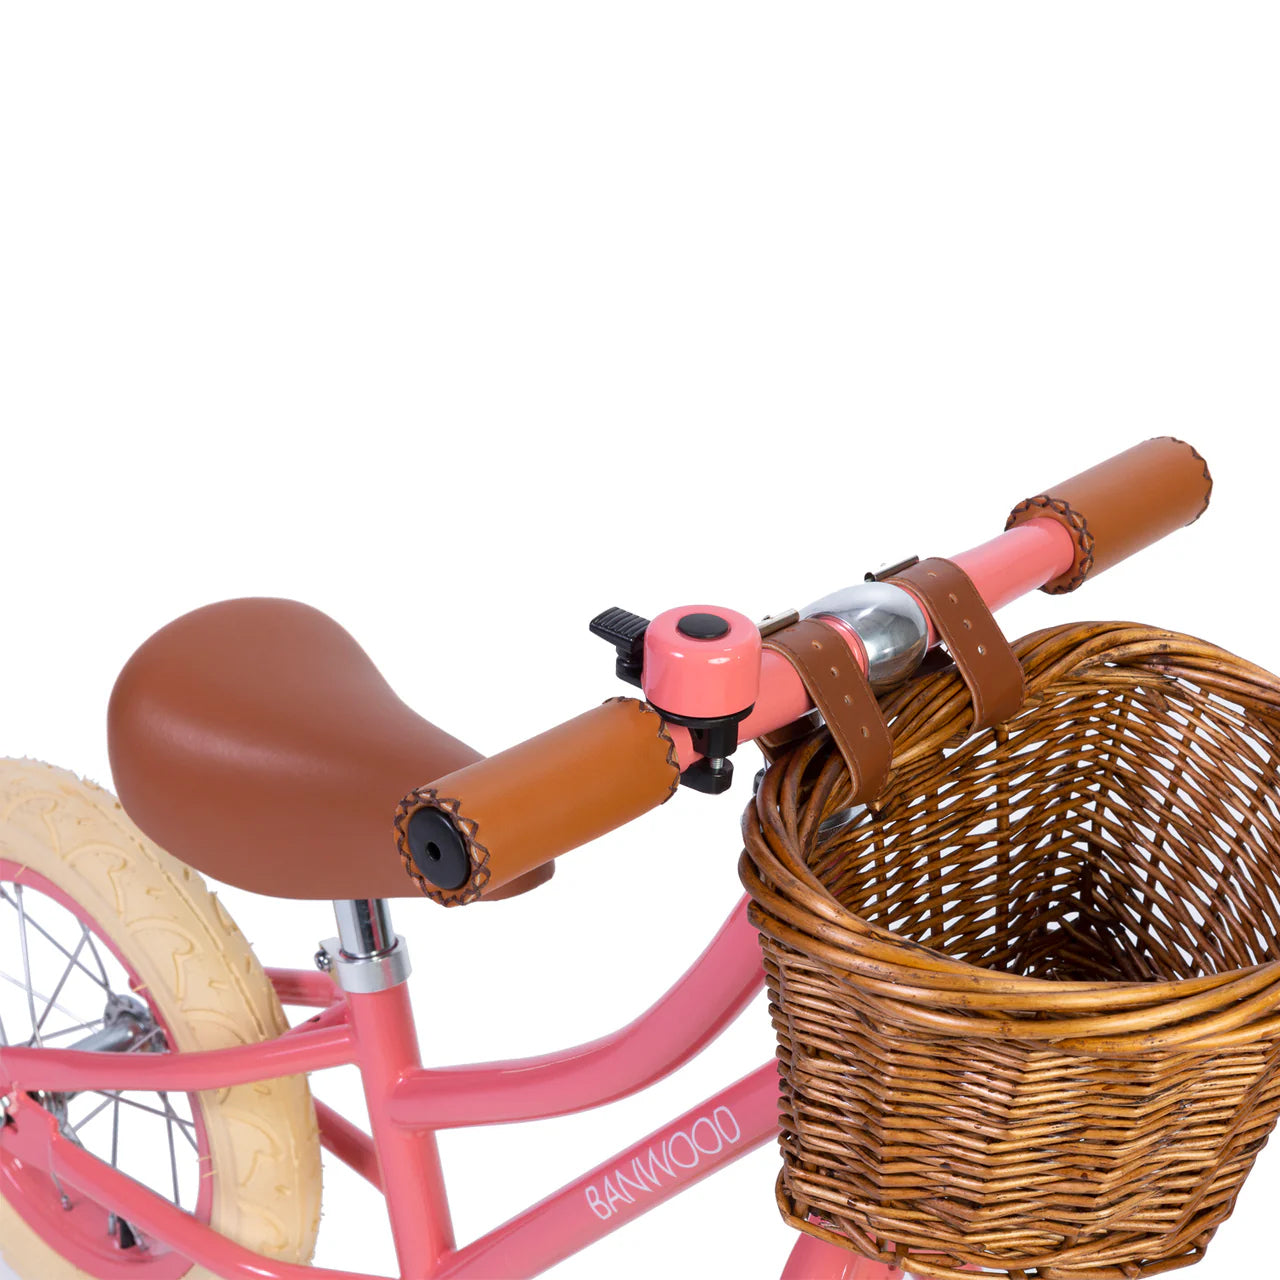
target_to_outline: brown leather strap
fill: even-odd
[[[974,707],[973,732],[1007,720],[1019,711],[1025,696],[1023,670],[999,626],[971,580],[959,566],[944,558],[929,558],[887,580],[912,592],[922,602],[970,691]]]
[[[781,653],[795,668],[825,722],[850,771],[855,795],[862,800],[874,799],[882,789],[892,761],[892,742],[874,694],[847,644],[835,629],[816,618],[802,620],[766,638],[763,646]]]

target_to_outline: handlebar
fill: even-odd
[[[1017,505],[1009,516],[1007,530],[1050,519],[1056,522],[1071,535],[1072,559],[1061,572],[1042,586],[1053,595],[1073,591],[1085,581],[1183,526],[1196,522],[1209,505],[1213,482],[1205,460],[1192,446],[1168,436],[1143,442]]]
[[[699,761],[709,741],[704,723],[694,717],[679,725],[638,700],[619,698],[498,754],[476,762],[411,793],[396,812],[397,844],[406,869],[427,896],[444,905],[460,905],[490,894],[554,858],[640,816],[673,796],[683,772]],[[1052,594],[1067,592],[1204,513],[1213,485],[1204,459],[1188,444],[1166,437],[1144,442],[1015,506],[1002,535],[953,557],[992,612],[1038,587]],[[753,662],[758,661],[759,684],[753,707],[735,717],[738,741],[765,737],[807,716],[815,708],[794,666],[754,637]],[[848,653],[876,688],[880,650],[870,640],[877,614],[856,586],[810,605],[799,614],[854,622],[834,628],[847,643]],[[894,651],[896,661],[885,668],[900,683],[940,639],[928,610],[920,608],[923,635]]]

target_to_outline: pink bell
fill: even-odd
[[[689,727],[695,748],[704,758],[684,773],[685,784],[716,793],[727,789],[733,773],[728,757],[737,746],[737,726],[751,712],[759,692],[762,644],[758,625],[737,611],[700,604],[666,611],[651,621],[644,634],[643,688],[647,699],[668,721]]]

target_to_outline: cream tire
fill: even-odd
[[[173,1047],[182,1051],[208,1050],[256,1043],[279,1035],[289,1025],[270,982],[244,937],[198,874],[159,848],[139,831],[109,792],[64,770],[30,760],[0,759],[0,857],[30,868],[76,901],[137,974],[169,1031]],[[197,1094],[205,1130],[213,1189],[210,1225],[229,1239],[276,1260],[299,1263],[311,1260],[319,1222],[321,1195],[320,1144],[313,1102],[306,1078],[299,1076]],[[5,1199],[0,1196],[0,1258],[24,1280],[96,1280],[52,1250]],[[203,1268],[192,1267],[183,1280],[213,1280]]]

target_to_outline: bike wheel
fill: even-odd
[[[0,760],[0,1043],[107,1049],[124,1052],[195,1051],[237,1046],[275,1037],[288,1027],[279,1001],[244,937],[197,874],[155,846],[132,824],[112,795],[68,772],[29,760]],[[314,1107],[305,1076],[196,1094],[96,1093],[38,1095],[69,1136],[246,1247],[283,1261],[309,1262],[318,1228],[321,1190],[320,1149]],[[103,1209],[6,1156],[0,1138],[0,1256],[25,1280],[207,1280],[207,1274],[150,1241]]]

